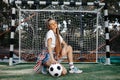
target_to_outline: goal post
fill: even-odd
[[[60,29],[61,34],[67,43],[68,43],[73,46],[73,49],[75,53],[79,53],[79,57],[77,54],[77,61],[79,58],[79,61],[86,60],[86,56],[88,60],[89,59],[92,57],[95,57],[95,62],[97,62],[97,59],[98,55],[95,55],[101,51],[106,52],[106,64],[110,65],[110,53],[109,40],[108,21],[108,16],[107,3],[93,2],[61,2],[53,1],[49,2],[43,1],[36,1],[38,2],[32,1],[14,1],[13,4],[21,5],[23,2],[23,4],[34,5],[50,5],[46,7],[46,8],[38,10],[39,9],[34,10],[26,9],[21,9],[21,15],[23,18],[29,14],[33,11],[37,14],[30,20],[28,22],[26,21],[23,26],[27,26],[26,27],[22,27],[22,29],[20,33],[21,35],[21,40],[18,42],[21,42],[19,55],[21,55],[22,57],[21,51],[23,51],[24,55],[22,56],[27,56],[24,54],[29,53],[27,54],[33,53],[32,55],[28,55],[28,56],[24,58],[29,59],[33,59],[31,58],[34,54],[34,56],[41,51],[42,48],[41,48],[44,42],[43,39],[46,31],[47,31],[45,27],[45,22],[50,16],[58,21],[58,25]],[[104,21],[102,18],[97,12],[101,11],[100,6],[104,6]],[[92,52],[92,54],[97,53],[94,55],[89,54]],[[101,27],[105,27],[105,31],[104,28]],[[101,33],[105,33],[105,35],[103,34]],[[85,56],[81,58],[81,56]],[[87,6],[88,8],[85,7]],[[91,6],[93,7],[88,7]]]

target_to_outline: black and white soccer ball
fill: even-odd
[[[51,64],[49,68],[49,72],[52,76],[57,77],[61,76],[62,70],[63,70],[61,65],[58,63],[56,64]]]

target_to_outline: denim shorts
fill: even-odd
[[[50,54],[48,52],[45,54],[45,58],[42,60],[42,64],[45,64],[50,58]]]

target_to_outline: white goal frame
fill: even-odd
[[[23,11],[27,11],[30,12],[28,11],[33,12],[44,12],[42,11],[47,12],[71,12],[69,13],[74,12],[80,12],[93,13],[97,14],[96,19],[97,17],[96,22],[96,30],[97,28],[96,33],[96,52],[95,50],[96,55],[96,59],[95,63],[98,63],[98,49],[97,51],[98,47],[98,30],[99,18],[101,11],[103,8],[103,7],[100,8],[93,11],[89,11],[77,10],[70,10],[72,11],[68,10],[57,10],[53,9],[55,10],[44,9],[46,10],[42,9],[43,10],[39,9],[34,10],[30,9],[19,9],[19,24],[21,22],[20,19],[21,15],[20,17],[22,11],[25,12]],[[19,63],[22,62],[21,57],[21,28],[19,31]],[[79,51],[76,53],[81,53]]]

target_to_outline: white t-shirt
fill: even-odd
[[[54,48],[56,44],[56,37],[53,31],[51,30],[49,30],[46,35],[45,42],[45,47],[47,47],[47,41],[49,38],[53,38],[52,39],[51,47]],[[61,41],[62,43],[63,39],[60,35],[60,43]]]

